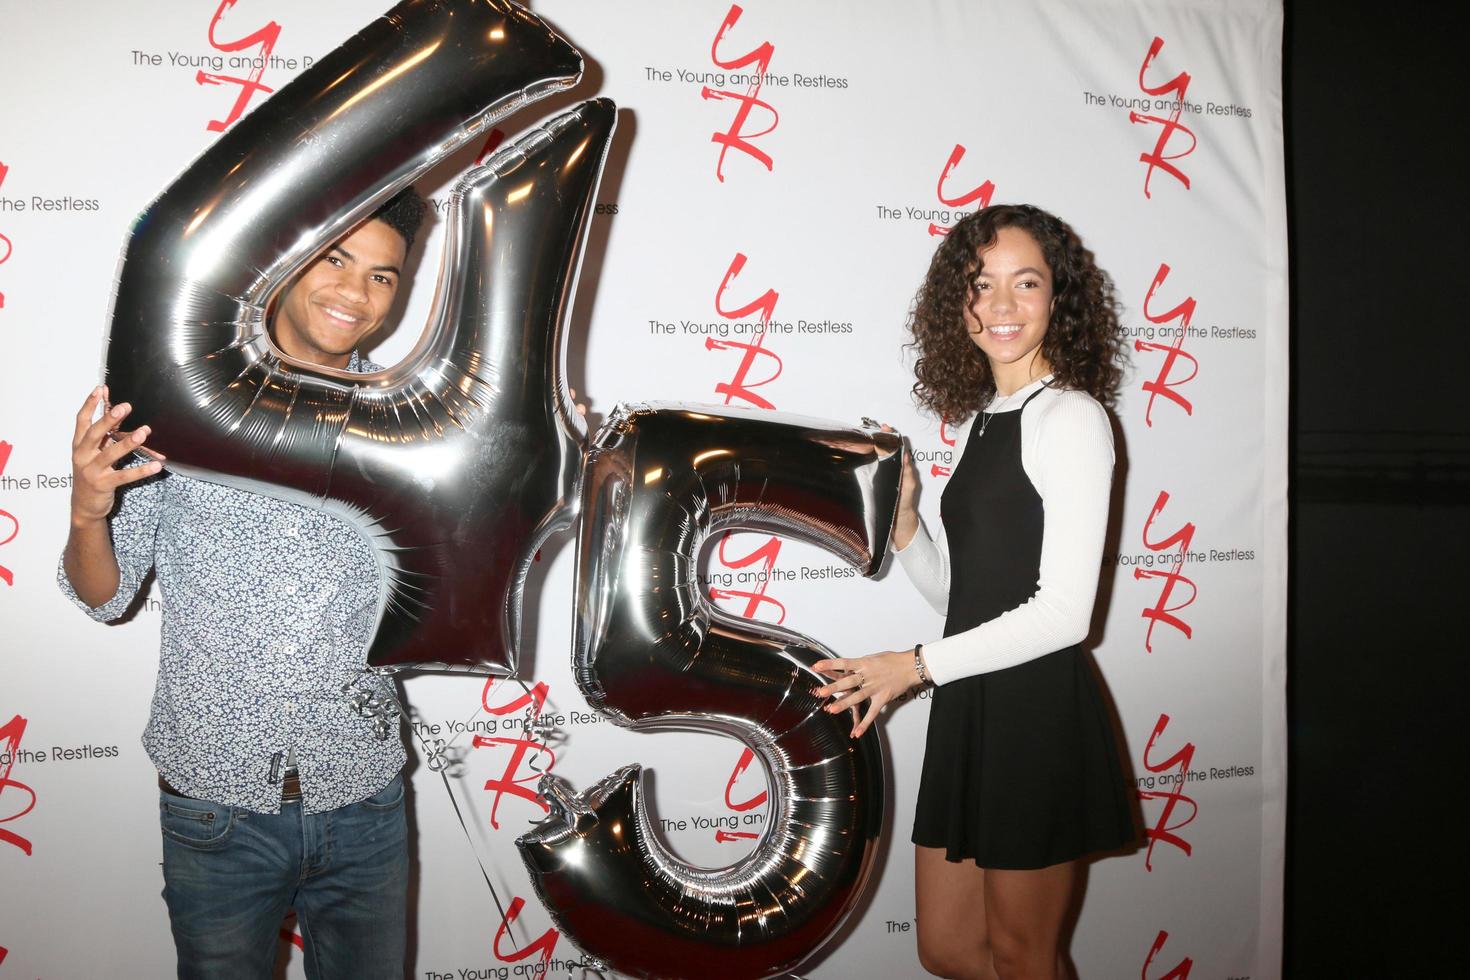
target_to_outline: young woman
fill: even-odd
[[[1112,430],[1105,410],[1121,380],[1124,344],[1110,282],[1068,225],[1033,206],[988,207],[962,220],[939,246],[917,298],[911,326],[917,353],[915,396],[925,408],[946,419],[973,418],[963,453],[941,498],[942,532],[937,542],[922,527],[915,505],[918,477],[908,460],[893,541],[900,561],[917,588],[947,617],[944,638],[903,650],[817,664],[833,680],[818,691],[834,713],[868,704],[852,734],[864,732],[886,703],[914,687],[935,683],[914,826],[919,955],[932,974],[958,978],[1053,978],[1062,974],[1061,940],[1082,856],[1125,846],[1136,836],[1127,786],[1097,682],[1079,645],[1089,629],[1108,514],[1113,463]]]

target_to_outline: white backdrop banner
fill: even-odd
[[[886,419],[908,435],[926,483],[921,509],[932,528],[961,430],[916,412],[903,323],[938,236],[961,215],[988,202],[1032,202],[1068,219],[1115,278],[1131,338],[1132,368],[1116,412],[1119,471],[1092,649],[1116,711],[1140,799],[1141,847],[1092,864],[1070,949],[1082,977],[1265,978],[1280,976],[1285,766],[1284,678],[1288,349],[1279,0],[924,0],[899,6],[868,1],[544,0],[532,6],[587,56],[586,79],[574,90],[520,114],[419,183],[442,217],[454,179],[502,140],[584,98],[608,95],[622,107],[570,328],[569,377],[598,417],[625,399],[749,405],[841,420]],[[4,2],[0,7],[0,893],[0,977],[167,976],[174,959],[162,897],[155,781],[139,740],[152,692],[162,595],[152,589],[123,624],[101,627],[71,608],[53,582],[67,527],[71,418],[99,377],[112,277],[132,219],[217,135],[381,12],[387,0],[157,0],[128,4]],[[688,862],[722,867],[750,850],[768,818],[765,776],[741,744],[709,734],[629,733],[590,711],[570,679],[571,535],[545,546],[526,592],[526,640],[520,680],[425,675],[407,679],[415,841],[414,974],[424,980],[564,976],[580,955],[538,904],[512,841],[546,813],[535,784],[549,770],[582,788],[630,761],[652,769],[655,811],[668,845]],[[798,629],[847,655],[910,646],[943,626],[899,572],[865,580],[818,549],[764,535],[735,534],[709,549],[703,573],[711,596],[729,611]],[[890,712],[882,730],[893,789],[877,871],[849,926],[800,973],[823,978],[917,976],[910,829],[927,709],[923,696]],[[374,340],[373,359],[390,364],[408,353],[427,318],[443,222],[414,251],[415,282],[396,330]],[[288,919],[280,940],[285,976],[302,976],[298,934]]]

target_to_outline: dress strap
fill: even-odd
[[[1045,382],[1035,391],[1023,402],[1020,410],[1024,411],[1025,407],[1040,394],[1051,386]]]

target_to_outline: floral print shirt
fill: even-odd
[[[281,804],[280,768],[290,752],[299,768],[305,813],[323,812],[366,799],[386,786],[406,762],[401,737],[378,738],[371,718],[356,714],[343,684],[390,685],[384,678],[364,678],[365,648],[378,614],[380,571],[369,544],[350,524],[320,510],[166,472],[120,490],[121,503],[109,522],[122,580],[114,598],[94,609],[79,600],[62,567],[58,574],[61,589],[97,621],[113,621],[128,611],[150,569],[155,571],[162,601],[161,647],[157,683],[142,743],[165,780],[186,795],[261,812],[279,812]],[[362,372],[380,369],[354,352],[347,370]]]

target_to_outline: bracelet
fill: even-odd
[[[913,653],[914,659],[914,667],[917,674],[922,685],[927,685],[932,683],[922,658],[922,643],[915,645]]]

